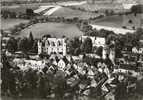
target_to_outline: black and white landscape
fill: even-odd
[[[0,82],[1,86],[1,100],[143,100],[143,0],[67,0],[1,0],[1,24],[0,31],[1,29],[0,40],[1,48],[0,52],[1,80]]]

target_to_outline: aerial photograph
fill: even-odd
[[[1,0],[0,3],[0,76],[0,100],[143,100],[143,0]]]

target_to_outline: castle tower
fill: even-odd
[[[63,55],[65,56],[67,52],[66,49],[67,51],[66,43],[65,42],[65,38],[63,41]]]
[[[107,50],[108,49],[104,47],[103,49],[102,56],[103,59],[106,59]]]
[[[113,64],[115,65],[115,48],[111,49],[110,48],[110,52],[109,57]]]

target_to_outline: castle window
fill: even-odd
[[[60,46],[60,41],[58,41],[58,46]]]
[[[47,41],[47,44],[50,45],[49,41]]]
[[[56,43],[52,42],[52,46],[55,46],[55,44]]]
[[[60,41],[58,41],[58,46],[61,46],[62,44],[62,42]]]

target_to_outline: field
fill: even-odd
[[[88,19],[88,18],[97,16],[100,14],[86,12],[78,10],[74,10],[68,7],[64,7],[59,5],[68,5],[66,3],[52,4],[46,3],[48,4],[36,4],[30,5],[32,4],[20,5],[8,6],[4,6],[0,9],[5,10],[7,10],[18,13],[20,12],[21,13],[25,13],[25,12],[27,8],[35,10],[39,9],[41,6],[46,6],[44,7],[48,6],[46,7],[51,6],[56,6],[54,7],[53,8],[53,9],[48,9],[41,11],[42,15],[46,15],[47,12],[50,12],[50,10],[53,11],[51,15],[50,13],[51,16],[56,16],[69,18],[78,17],[84,19]],[[60,7],[61,8],[54,11],[52,10],[55,9],[55,7],[59,7],[58,6],[60,6]],[[47,15],[48,17],[48,14]]]
[[[92,24],[104,26],[113,27],[118,28],[122,28],[123,25],[125,25],[123,19],[123,15],[112,15],[114,16],[109,16],[96,20],[92,22]],[[133,21],[135,21],[137,20],[133,18],[132,15],[128,15],[130,16],[130,19],[131,17]],[[136,26],[140,26],[136,24],[138,23],[134,23],[135,25]],[[130,20],[126,18],[126,21]],[[143,27],[143,23],[142,26],[140,27]],[[128,23],[127,25],[129,25]],[[131,25],[130,24],[130,26],[131,26]]]
[[[83,19],[89,19],[91,17],[95,17],[99,15],[99,14],[87,12],[82,11],[78,10],[74,10],[70,8],[64,7],[61,8],[53,13],[51,16],[57,16],[61,17],[70,18],[77,17]]]
[[[24,23],[28,22],[28,20],[18,19],[1,19],[1,25],[0,29],[8,29],[13,27],[14,26],[19,24],[20,23]]]
[[[83,3],[81,2],[75,2],[77,1],[74,2],[70,1],[72,2],[69,1],[67,2],[63,2],[49,3],[39,3],[25,4],[16,5],[8,6],[3,6],[2,5],[1,10],[7,10],[12,11],[17,13],[22,12],[20,13],[24,13],[27,8],[35,10],[39,8],[41,6],[52,6],[50,5],[57,6],[61,6],[59,5],[64,6],[77,5]]]
[[[64,35],[70,38],[76,36],[82,35],[83,34],[75,25],[60,23],[41,23],[33,25],[28,28],[24,29],[18,37],[21,36],[27,36],[31,30],[33,33],[35,38],[39,38],[43,35],[46,34],[50,34],[54,36],[61,37]],[[43,10],[39,13],[42,13],[43,15],[47,13],[47,16],[50,15],[51,16],[55,16],[69,18],[78,17],[84,19],[89,19],[87,18],[98,16],[98,14],[94,13],[85,12],[78,10],[74,10],[68,7],[65,7],[61,6],[60,5],[59,9],[53,10],[52,8],[50,9]],[[123,21],[123,17],[118,15],[114,15],[116,16],[110,16],[106,17],[96,20],[92,21],[91,24],[95,25],[111,27],[120,28],[122,28]],[[31,4],[25,6],[23,5],[7,7],[3,7],[2,9],[8,9],[12,11],[19,12],[23,12],[27,9],[25,8],[30,8],[34,10],[38,10],[41,5],[36,4],[32,5],[29,5]],[[10,20],[12,19],[3,20],[2,18],[2,23],[1,28],[4,29],[11,28],[13,26],[18,24],[22,22],[27,22],[27,20],[14,19]],[[52,4],[43,4],[45,7],[50,5]],[[54,4],[55,7],[59,6]],[[49,11],[51,13],[49,14],[48,13]]]
[[[92,22],[92,24],[100,25],[105,26],[114,27],[121,28],[122,26],[123,21],[123,17],[118,15],[114,15],[116,16],[111,16],[105,17],[103,18]]]
[[[16,5],[12,6],[2,6],[1,10],[7,10],[12,12],[21,13],[25,13],[25,12],[27,8],[30,9],[34,9],[32,10],[38,9],[39,5]]]
[[[76,37],[74,36],[79,36],[83,34],[77,27],[77,26],[73,24],[57,23],[39,23],[34,25],[33,25],[23,30],[17,37],[24,37],[29,36],[30,30],[33,34],[34,38],[41,38],[43,35],[48,34],[52,35],[54,37],[62,37],[64,35],[69,38]]]

